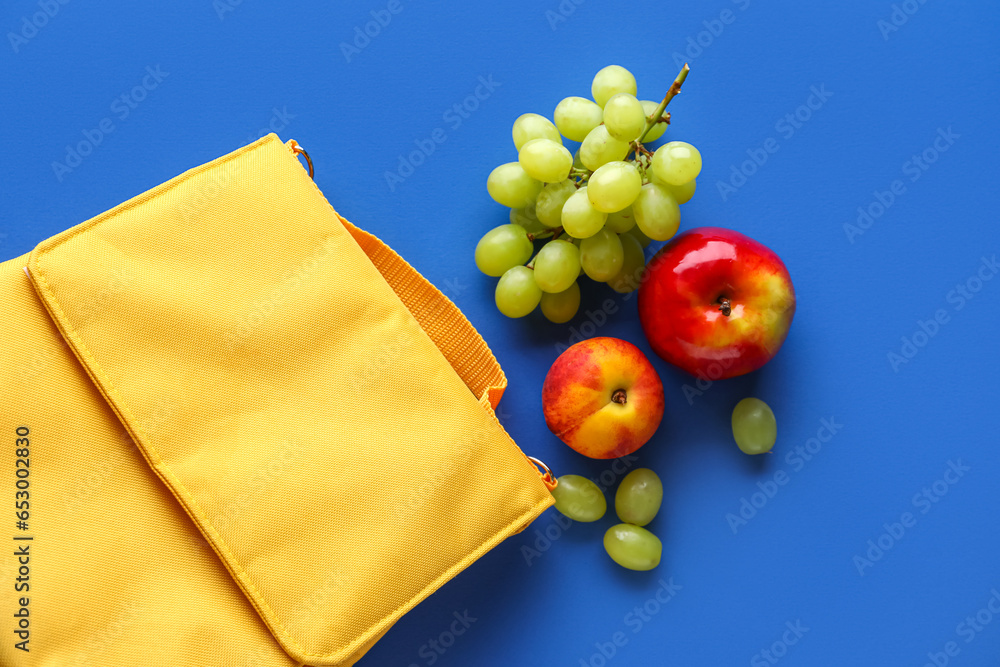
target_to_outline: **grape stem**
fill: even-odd
[[[685,64],[671,85],[662,101],[655,112],[646,120],[646,127],[636,142],[641,144],[644,138],[656,123],[659,122],[666,107],[674,96],[680,93],[683,84],[690,70],[689,65]]]
[[[554,240],[558,238],[564,231],[563,227],[553,228],[553,234],[550,240]],[[537,258],[541,251],[541,250],[526,264],[526,268],[533,270]],[[540,237],[529,234],[528,236],[530,240],[533,240]]]
[[[649,182],[647,175],[647,170],[650,168],[652,153],[647,150],[639,143],[636,148],[635,165],[639,171],[644,183]]]
[[[546,239],[551,237],[553,240],[559,237],[564,231],[561,226],[554,228],[536,234],[528,233],[527,235],[529,240],[532,241],[539,239]]]
[[[570,172],[569,178],[580,179],[574,183],[576,188],[578,189],[587,182],[592,173],[589,169],[572,168]]]

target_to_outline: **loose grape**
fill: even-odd
[[[561,221],[565,231],[571,236],[578,239],[582,239],[593,235],[603,228],[607,214],[596,209],[590,201],[586,191],[588,187],[584,186],[571,195],[564,203],[561,214]]]
[[[510,209],[509,219],[512,224],[516,224],[524,228],[530,234],[536,234],[545,230],[546,226],[538,219],[535,205],[530,205],[524,208]]]
[[[568,179],[563,181],[546,185],[537,197],[535,211],[539,221],[547,227],[553,228],[561,225],[561,214],[563,206],[568,198],[576,192],[576,186],[573,180]]]
[[[519,163],[526,173],[532,178],[547,183],[559,182],[568,178],[573,160],[572,154],[561,144],[546,138],[538,138],[526,142],[519,151]]]
[[[548,242],[539,252],[534,262],[534,278],[536,283],[543,292],[556,293],[562,292],[570,288],[575,282],[580,270],[580,250],[570,242],[561,239],[557,239]]]
[[[533,204],[543,185],[541,182],[530,177],[516,161],[497,166],[488,177],[487,186],[488,192],[495,201],[510,208],[522,208]]]
[[[578,522],[594,522],[603,517],[606,512],[607,504],[604,494],[596,484],[587,478],[577,475],[569,474],[558,477],[558,484],[552,492],[555,501],[555,508],[564,515]]]
[[[636,81],[632,73],[623,67],[616,65],[611,65],[601,69],[594,77],[591,90],[593,98],[597,105],[603,108],[608,100],[617,93],[628,93],[634,96],[637,90]]]
[[[475,250],[475,261],[477,266],[484,274],[494,277],[502,276],[507,270],[515,266],[523,264],[530,258],[533,248],[532,242],[528,239],[527,231],[521,226],[514,224],[507,224],[496,227],[485,234],[478,243]]]
[[[501,313],[508,317],[517,318],[525,316],[532,312],[539,303],[542,293],[534,280],[533,271],[524,266],[514,266],[504,273],[498,282],[495,293],[495,299],[497,307]]]
[[[631,205],[619,211],[609,213],[605,225],[610,230],[620,234],[626,232],[634,227],[635,223],[635,218]]]
[[[527,113],[518,117],[513,124],[512,134],[516,150],[520,150],[527,141],[538,138],[547,138],[561,144],[562,139],[556,126],[548,119],[541,115],[533,113]]]
[[[660,138],[667,129],[668,123],[655,122],[650,129],[644,138],[643,143],[650,143]],[[654,114],[659,107],[659,103],[643,99],[640,103],[643,109],[644,115],[648,120]]]
[[[623,246],[617,234],[607,229],[602,229],[595,234],[582,240],[580,246],[580,262],[585,273],[593,280],[603,282],[615,277],[619,272],[623,264],[624,256]]]
[[[639,194],[642,186],[642,178],[634,165],[624,161],[614,161],[605,164],[598,168],[591,176],[588,182],[588,196],[596,209],[609,213],[619,211],[631,205]]]
[[[623,263],[620,272],[607,282],[616,292],[623,293],[631,292],[638,288],[641,282],[645,267],[645,257],[641,243],[635,236],[628,232],[618,235],[623,247]]]
[[[651,522],[657,513],[662,503],[663,489],[661,481],[655,472],[647,468],[639,468],[629,473],[621,482],[615,495],[615,508],[619,519],[625,523],[632,524],[636,526],[644,526]]]
[[[589,100],[582,97],[572,96],[566,98],[559,102],[554,111],[554,120],[556,126],[563,136],[574,141],[582,141],[593,128],[598,126],[603,120],[603,113],[601,107]]]
[[[652,163],[656,177],[663,182],[673,185],[682,185],[696,178],[702,169],[702,159],[699,151],[689,143],[677,141],[672,141],[658,148],[653,156]]]
[[[741,400],[735,407],[732,414],[732,426],[734,438],[740,450],[747,454],[762,454],[770,451],[775,444],[777,433],[776,422],[773,412],[766,403],[756,398],[749,397]]]
[[[628,230],[627,234],[633,236],[637,240],[638,240],[642,248],[645,249],[651,243],[651,239],[642,232],[637,225]]]
[[[622,141],[630,142],[636,140],[645,128],[646,116],[641,103],[631,93],[618,93],[610,98],[604,106],[603,115],[604,124],[611,136]]]
[[[587,169],[594,170],[611,161],[622,160],[627,156],[630,148],[628,143],[611,137],[604,125],[598,125],[587,134],[580,147],[580,157],[582,162]]]
[[[578,283],[574,281],[570,288],[562,292],[556,293],[543,293],[540,303],[540,307],[544,316],[554,323],[560,324],[570,321],[576,314],[579,308],[581,300],[581,295]]]
[[[648,183],[642,186],[641,192],[632,206],[638,228],[651,239],[659,241],[665,241],[674,235],[679,227],[680,217],[679,207],[671,195],[662,187],[654,183]]]
[[[622,523],[609,528],[604,537],[604,547],[611,558],[618,564],[628,569],[640,571],[650,570],[659,565],[662,554],[662,543],[657,537],[643,527]]]

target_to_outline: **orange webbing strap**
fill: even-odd
[[[460,310],[440,291],[393,250],[375,236],[356,227],[338,215],[341,221],[418,322],[480,402],[496,409],[507,383],[505,375],[487,344]]]

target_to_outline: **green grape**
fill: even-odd
[[[579,148],[574,152],[574,157],[573,168],[576,169],[585,169],[585,168],[580,157],[580,153]]]
[[[594,77],[591,90],[593,98],[597,105],[603,108],[608,100],[617,93],[628,93],[634,96],[637,90],[635,78],[626,68],[616,65],[611,65],[601,69]]]
[[[610,230],[620,234],[626,232],[634,227],[635,223],[635,219],[631,205],[621,210],[609,213],[605,225]]]
[[[639,194],[642,186],[642,178],[634,165],[624,161],[612,161],[601,166],[592,174],[588,182],[588,196],[596,209],[609,213],[619,211],[631,205]]]
[[[530,177],[546,183],[552,183],[562,181],[568,178],[573,160],[572,154],[560,143],[544,138],[530,140],[523,145],[519,152],[519,164]]]
[[[526,263],[533,252],[533,245],[524,228],[514,224],[505,224],[497,227],[485,234],[478,243],[475,250],[475,261],[477,266],[484,274],[494,277],[502,276],[509,268]]]
[[[610,135],[619,140],[629,142],[636,140],[645,128],[646,116],[641,103],[631,93],[618,93],[610,98],[604,106],[603,115],[603,121]]]
[[[527,113],[518,117],[513,124],[512,134],[516,150],[520,150],[527,141],[538,138],[546,138],[561,144],[562,139],[558,130],[550,120],[541,115],[533,113]]]
[[[522,208],[533,204],[543,186],[541,182],[530,177],[516,161],[497,166],[488,177],[487,186],[488,191],[492,198],[499,203],[510,208]]]
[[[574,141],[582,141],[593,128],[599,125],[603,120],[602,108],[590,100],[582,97],[572,96],[560,101],[554,110],[554,123],[563,136]]]
[[[665,241],[674,235],[678,228],[680,220],[680,213],[678,205],[671,195],[661,186],[654,183],[643,184],[640,194],[632,206],[638,228],[651,239],[659,241]]]
[[[648,182],[654,183],[660,186],[673,195],[678,204],[686,203],[693,196],[696,186],[696,178],[682,185],[674,185],[662,180],[658,178],[651,161],[650,164],[645,168],[645,172]]]
[[[651,143],[661,137],[667,129],[668,124],[655,122],[644,138],[643,143]],[[659,103],[643,99],[640,103],[643,109],[644,115],[648,120],[654,114],[659,107]]]
[[[555,508],[564,515],[578,522],[594,522],[603,517],[607,508],[607,504],[604,494],[596,484],[587,478],[577,475],[569,474],[559,477],[557,486],[551,493],[555,500]]]
[[[651,522],[660,508],[663,496],[663,489],[661,481],[655,472],[647,468],[639,468],[629,473],[621,482],[615,495],[615,507],[617,515],[622,522],[638,526],[644,526]]]
[[[611,137],[604,125],[599,125],[590,131],[584,139],[580,147],[580,155],[581,161],[587,169],[594,170],[609,162],[623,160],[628,155],[630,148],[628,143]]]
[[[566,291],[575,281],[580,271],[580,250],[570,242],[560,239],[548,241],[539,252],[534,262],[534,278],[537,285],[543,292],[556,293]]]
[[[495,293],[495,299],[497,307],[502,314],[511,318],[517,318],[525,316],[532,312],[539,303],[542,293],[535,281],[532,270],[519,265],[511,268],[504,273],[498,282]]]
[[[580,246],[580,263],[585,273],[592,279],[599,282],[604,282],[616,276],[622,268],[624,257],[624,252],[622,244],[617,234],[607,229],[603,228],[592,236],[582,239]]]
[[[629,229],[627,233],[637,240],[640,244],[640,245],[644,250],[651,243],[651,239],[642,232],[637,225]]]
[[[656,176],[660,180],[671,185],[682,185],[696,178],[702,169],[702,159],[699,151],[689,143],[677,141],[672,141],[658,148],[653,156],[652,163]]]
[[[568,289],[558,293],[543,292],[540,303],[540,307],[544,316],[554,323],[561,324],[570,321],[576,314],[579,308],[581,300],[581,295],[578,283],[574,280],[573,284]]]
[[[516,224],[522,227],[530,234],[538,234],[548,228],[538,219],[535,205],[530,205],[526,207],[514,209],[510,209],[509,217],[511,224]]]
[[[777,433],[776,422],[773,412],[766,403],[756,398],[749,397],[741,400],[735,407],[732,414],[732,427],[734,438],[740,450],[747,454],[762,454],[770,451],[775,444]]]
[[[619,235],[623,248],[623,263],[620,272],[607,282],[616,292],[623,293],[631,292],[639,287],[645,267],[645,257],[641,243],[634,234],[624,233]]]
[[[611,558],[618,564],[628,569],[640,571],[650,570],[659,565],[662,554],[662,543],[657,537],[643,527],[622,523],[609,528],[604,537],[604,547]]]
[[[603,228],[607,217],[606,213],[597,210],[590,201],[587,194],[587,187],[585,186],[579,189],[567,199],[562,208],[561,217],[562,226],[569,235],[579,240],[593,235]]]
[[[546,185],[538,196],[536,202],[535,210],[538,220],[547,227],[553,228],[561,225],[561,215],[563,206],[568,198],[576,192],[576,185],[574,180],[568,179],[563,181]]]
[[[652,177],[652,181],[659,185],[672,195],[678,204],[686,204],[693,196],[696,189],[696,178],[681,185],[672,185],[666,184],[655,177],[655,172]]]

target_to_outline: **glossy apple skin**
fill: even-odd
[[[786,267],[779,257],[764,245],[738,232],[723,228],[703,227],[689,230],[675,237],[654,256],[639,290],[638,305],[640,322],[653,350],[665,360],[693,375],[712,380],[738,376],[758,369],[774,356],[786,338],[796,307],[794,288]],[[732,312],[726,317],[720,304],[722,297],[729,300]]]
[[[579,453],[594,459],[610,459],[632,453],[648,441],[659,427],[664,409],[664,398],[662,382],[649,360],[636,346],[624,340],[607,337],[597,337],[577,343],[562,353],[552,365],[543,383],[542,400],[546,424],[554,434]],[[624,403],[617,402],[613,399],[618,390],[624,390]]]

